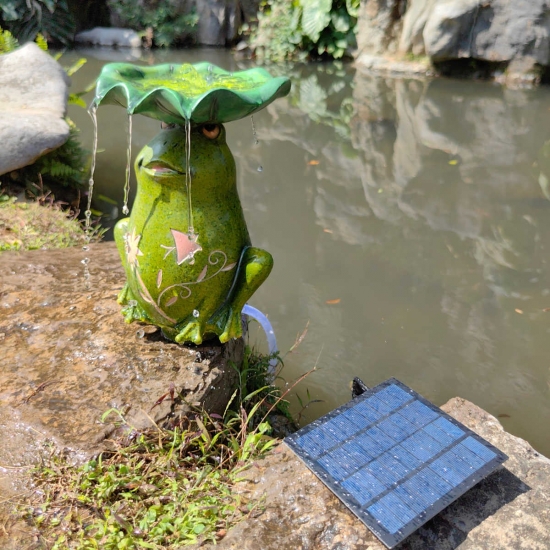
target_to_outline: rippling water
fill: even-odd
[[[282,350],[288,350],[309,322],[307,334],[297,351],[286,356],[283,377],[290,382],[306,370],[317,367],[291,398],[295,412],[311,400],[323,400],[304,409],[306,422],[349,400],[352,376],[359,376],[370,386],[394,376],[439,405],[454,396],[464,397],[499,417],[506,429],[527,440],[550,457],[550,267],[550,93],[547,88],[531,91],[509,91],[493,84],[450,80],[409,80],[357,75],[352,68],[334,63],[286,68],[294,87],[289,97],[276,102],[254,117],[259,143],[255,144],[249,119],[228,124],[228,141],[237,162],[239,191],[254,244],[272,252],[276,268],[251,302],[271,317]],[[97,161],[95,207],[116,218],[122,206],[125,163],[125,112],[118,107],[99,108],[99,153]],[[196,50],[150,54],[145,63],[211,61],[231,71],[242,67],[225,50]],[[122,60],[121,53],[84,51],[90,62],[73,77],[75,91],[82,88],[96,76],[105,60]],[[158,131],[158,122],[135,116],[132,148],[135,155]],[[71,108],[70,114],[82,130],[82,137],[91,149],[91,125],[84,110]],[[68,63],[78,52],[65,56]]]

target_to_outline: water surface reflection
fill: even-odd
[[[350,378],[358,375],[371,386],[393,375],[439,405],[457,394],[500,416],[504,426],[550,456],[550,371],[547,358],[550,353],[550,278],[546,252],[550,245],[550,91],[510,91],[491,84],[447,80],[419,81],[362,76],[339,64],[290,68],[294,91],[254,117],[260,143],[255,146],[249,119],[228,124],[228,140],[237,162],[239,189],[254,244],[272,252],[276,262],[272,275],[255,296],[252,304],[270,315],[283,350],[288,349],[309,320],[309,333],[296,352],[286,357],[285,377],[288,381],[315,365],[319,368],[297,391],[305,402],[307,387],[312,398],[325,400],[305,411],[310,419],[348,400]],[[96,190],[120,203],[124,178],[124,112],[114,106],[99,111],[100,137]],[[168,52],[154,62],[210,60],[227,69],[239,68],[229,54],[211,51]],[[158,123],[135,116],[133,147],[136,152],[157,132]],[[75,88],[97,74],[101,61],[91,61],[87,73],[79,73]],[[90,128],[83,113],[70,112],[81,128]],[[83,138],[92,140],[87,129]]]

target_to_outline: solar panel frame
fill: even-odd
[[[286,438],[285,442],[319,478],[388,548],[392,548],[411,534],[507,460],[507,456],[488,442],[396,379],[391,378],[320,418]]]

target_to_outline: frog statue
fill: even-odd
[[[116,224],[115,239],[128,280],[118,297],[126,322],[138,321],[159,326],[165,337],[178,343],[200,343],[216,335],[222,343],[242,335],[241,312],[247,301],[270,273],[274,261],[268,252],[252,246],[237,191],[235,162],[227,144],[224,123],[248,115],[288,92],[290,85],[287,78],[272,78],[265,70],[257,69],[230,74],[209,64],[173,66],[139,67],[127,64],[109,64],[103,70],[97,85],[95,107],[103,102],[127,105],[129,114],[141,113],[162,120],[162,131],[138,154],[134,165],[138,186],[131,214]]]
[[[241,335],[241,311],[246,302],[270,273],[273,263],[271,255],[266,251],[252,247],[237,192],[235,162],[225,140],[225,130],[222,124],[196,125],[191,131],[191,153],[189,163],[192,179],[192,207],[195,233],[188,232],[188,209],[185,178],[186,168],[185,129],[177,125],[164,129],[139,154],[135,163],[138,189],[131,216],[118,222],[115,229],[115,237],[127,277],[127,282],[119,297],[128,321],[136,320],[160,326],[167,337],[178,342],[200,343],[209,336],[218,335],[222,342]]]

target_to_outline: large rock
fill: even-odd
[[[540,81],[539,68],[550,66],[550,7],[546,0],[494,0],[490,2],[483,0],[411,0],[406,3],[406,10],[403,17],[399,17],[403,3],[396,0],[369,0],[361,4],[360,16],[358,24],[358,65],[367,67],[371,70],[388,72],[386,64],[407,62],[407,54],[418,56],[428,56],[431,62],[437,63],[467,59],[506,65],[507,69],[506,82],[512,84],[525,80]],[[454,67],[444,67],[445,71],[456,70],[465,73],[472,70],[468,64]],[[389,61],[373,63],[372,56],[389,57]],[[499,71],[501,67],[495,67],[494,71]]]
[[[125,412],[128,424],[138,429],[151,425],[152,420],[160,424],[168,414],[177,414],[192,404],[201,404],[212,412],[223,413],[232,392],[237,370],[228,362],[238,365],[242,362],[243,342],[238,339],[225,345],[215,344],[187,347],[165,341],[155,327],[125,324],[116,297],[124,282],[124,275],[114,243],[93,245],[88,253],[78,248],[51,251],[1,252],[0,271],[0,344],[2,351],[0,366],[0,467],[36,462],[44,440],[54,441],[58,447],[89,454],[100,449],[106,436],[113,432],[113,425],[100,423],[101,415],[113,407]],[[13,489],[4,475],[0,475],[0,495],[10,494]],[[156,407],[160,397],[169,393],[171,385],[182,398],[172,402],[169,396]],[[90,259],[84,263],[86,253]]]
[[[0,56],[0,144],[0,175],[4,174],[31,164],[42,155],[61,146],[69,138],[69,127],[64,118],[66,110],[70,80],[60,65],[50,56],[33,43],[29,43],[14,52]]]
[[[238,36],[238,32],[242,21],[240,3],[236,0],[202,0],[197,3],[197,11],[199,18],[197,33],[197,39],[199,44],[213,46],[225,46],[234,42]]]
[[[463,550],[546,549],[550,547],[550,460],[538,454],[528,443],[505,432],[497,419],[465,400],[454,397],[442,408],[511,457],[504,465],[469,491],[409,537],[400,547],[407,550],[450,550],[459,547]],[[386,547],[323,485],[283,443],[266,459],[258,462],[245,475],[246,480],[240,490],[246,499],[263,499],[264,512],[257,517],[247,519],[231,530],[215,548],[221,550],[256,550],[260,540],[262,550],[274,550],[296,548],[316,550],[382,550]]]
[[[357,37],[359,56],[363,53],[373,54],[392,53],[396,48],[401,30],[401,19],[404,3],[400,0],[367,0],[360,3],[358,22]]]
[[[550,65],[550,7],[546,0],[496,0],[489,2],[482,0],[444,0],[435,4],[427,21],[423,34],[426,52],[434,61],[442,61],[451,59],[468,58],[493,62],[508,62],[518,58],[531,58],[533,62],[545,66]]]

